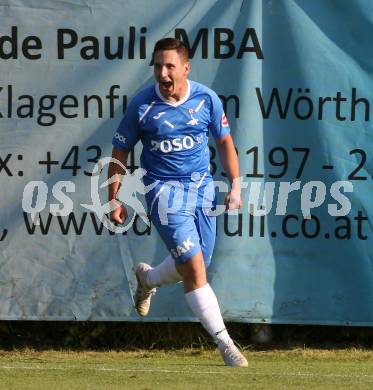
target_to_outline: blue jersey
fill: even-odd
[[[139,92],[131,101],[128,106],[125,114],[113,138],[113,146],[129,152],[140,139],[143,145],[143,150],[141,156],[141,166],[146,170],[148,175],[158,178],[190,178],[192,173],[196,172],[204,176],[209,175],[209,158],[208,137],[210,130],[213,137],[220,138],[230,133],[228,122],[224,113],[221,101],[215,92],[202,84],[188,80],[188,89],[185,98],[175,103],[168,102],[160,93],[158,84],[149,87]]]

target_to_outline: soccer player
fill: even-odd
[[[234,344],[225,327],[216,296],[207,281],[206,270],[210,263],[216,236],[216,217],[206,211],[206,205],[214,203],[214,193],[209,166],[208,133],[214,137],[221,160],[232,188],[225,198],[226,209],[241,208],[239,165],[227,120],[220,100],[215,92],[203,85],[187,79],[190,69],[188,48],[180,41],[172,38],[163,38],[155,44],[153,55],[155,84],[142,90],[132,99],[114,136],[112,157],[126,165],[129,152],[140,139],[143,145],[140,165],[147,171],[143,179],[145,185],[153,187],[145,196],[151,220],[170,252],[164,261],[154,268],[145,263],[140,263],[136,270],[138,285],[135,296],[135,303],[138,314],[145,317],[148,313],[151,299],[157,287],[182,281],[186,300],[190,308],[216,343],[226,365],[247,367],[247,361]],[[116,177],[109,187],[109,200],[115,200],[120,187],[120,179],[124,169],[113,162],[109,166],[109,178]],[[118,207],[110,213],[112,221],[122,224],[128,216],[125,206],[118,203]],[[174,208],[168,206],[178,203]]]

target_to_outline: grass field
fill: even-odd
[[[41,352],[29,350],[14,352],[0,351],[0,389],[185,389],[232,389],[240,388],[261,389],[315,388],[332,389],[373,389],[373,352],[359,349],[335,350],[297,349],[288,351],[284,350],[257,352],[244,351],[249,360],[249,368],[231,368],[223,366],[220,357],[217,352],[209,350],[191,349],[179,351],[96,352],[46,351]]]

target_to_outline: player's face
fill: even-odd
[[[154,74],[155,78],[159,83],[159,87],[160,91],[165,98],[168,99],[172,97],[179,98],[186,94],[187,86],[187,78],[190,68],[190,64],[183,57],[178,54],[176,50],[160,50],[155,52],[154,57]]]

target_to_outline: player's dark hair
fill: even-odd
[[[153,62],[154,60],[154,55],[156,51],[163,50],[176,50],[178,54],[182,57],[183,57],[186,62],[189,60],[189,50],[187,46],[181,41],[177,39],[173,38],[165,38],[158,40],[155,44],[154,49],[152,54]]]

